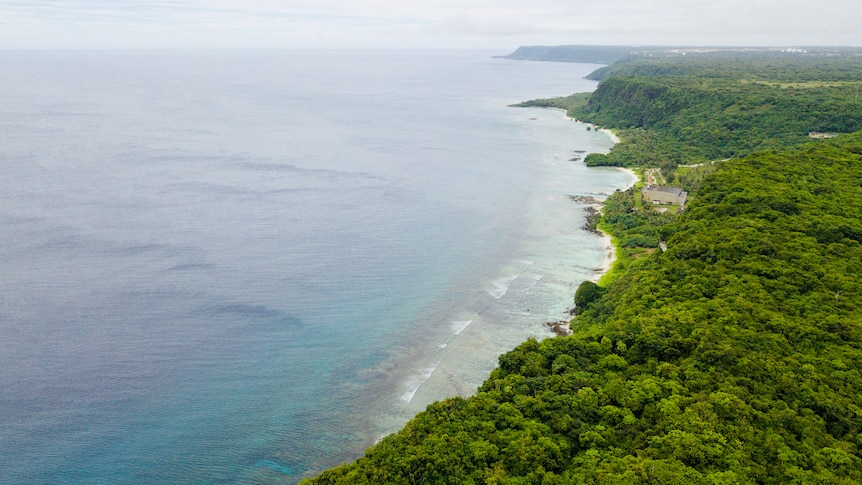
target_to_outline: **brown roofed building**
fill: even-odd
[[[657,205],[677,205],[681,207],[685,204],[687,197],[687,191],[677,188],[653,185],[655,186],[648,186],[643,189],[643,195],[645,200]]]

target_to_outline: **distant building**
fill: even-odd
[[[820,139],[833,138],[837,136],[836,134],[820,132],[809,132],[808,137],[813,138]]]
[[[681,207],[685,204],[687,197],[687,191],[677,188],[653,185],[645,187],[642,192],[645,200],[656,205],[677,205]]]

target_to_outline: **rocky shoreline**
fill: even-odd
[[[586,216],[585,222],[581,227],[586,231],[592,233],[596,235],[604,235],[597,228],[598,220],[601,215],[601,210],[602,209],[590,206],[584,209]]]
[[[585,221],[581,228],[586,231],[596,235],[603,235],[597,228],[598,219],[601,215],[601,207],[604,201],[593,196],[571,195],[568,198],[577,203],[588,205],[584,209],[586,217]]]
[[[568,336],[573,333],[570,327],[570,321],[558,321],[556,322],[547,322],[545,325],[558,336]]]

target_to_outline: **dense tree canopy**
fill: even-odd
[[[764,52],[746,53],[731,51],[666,57],[639,57],[615,63],[592,74],[603,80],[589,99],[582,95],[530,101],[520,105],[548,106],[566,109],[572,117],[616,130],[623,141],[608,154],[590,154],[586,160],[587,164],[631,167],[692,164],[747,155],[758,150],[787,147],[807,141],[808,132],[850,133],[862,129],[862,57],[856,52],[835,51],[827,55],[806,55]]]
[[[834,143],[822,142],[780,152],[766,152],[724,164],[711,176],[690,208],[664,231],[670,231],[667,250],[638,260],[573,321],[573,336],[528,342],[500,357],[499,366],[474,397],[449,399],[432,405],[398,433],[383,440],[356,463],[325,472],[314,483],[627,483],[859,483],[862,479],[862,280],[862,224],[857,214],[862,210],[862,132]]]
[[[400,483],[597,484],[862,484],[862,246],[862,131],[832,139],[761,151],[720,163],[704,178],[689,206],[679,216],[659,215],[638,205],[633,192],[617,192],[606,204],[603,217],[621,245],[652,249],[629,260],[625,271],[604,288],[585,287],[580,294],[582,309],[572,323],[572,336],[528,341],[499,358],[499,365],[474,396],[433,403],[398,432],[383,439],[356,462],[323,472],[309,483],[326,484]],[[666,84],[656,89],[647,81],[643,93],[668,100],[665,116],[637,115],[655,125],[668,123],[686,103],[686,87]],[[637,104],[645,111],[659,110],[646,100]],[[666,241],[667,251],[653,250],[659,239]],[[629,85],[644,85],[640,79],[624,80]]]
[[[809,132],[848,133],[862,129],[862,101],[857,101],[856,92],[862,84],[862,72],[859,82],[851,82],[783,84],[700,78],[695,83],[688,78],[642,77],[613,77],[601,83],[586,106],[574,110],[578,117],[601,125],[619,129],[624,142],[606,155],[591,154],[587,160],[588,165],[658,166],[665,161],[686,164],[743,156],[757,150],[791,146],[806,141]]]

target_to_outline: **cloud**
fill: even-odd
[[[862,45],[862,31],[855,25],[862,16],[862,4],[856,0],[822,0],[814,4],[797,0],[714,0],[708,3],[679,0],[618,0],[611,2],[575,0],[424,0],[317,0],[245,0],[121,0],[14,0],[0,3],[0,47],[388,47],[515,46],[526,43],[697,44],[829,44]]]

